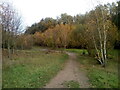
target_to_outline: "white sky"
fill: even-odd
[[[91,10],[91,9],[99,3],[96,1],[100,1],[100,3],[106,3],[110,2],[108,3],[116,2],[116,0],[1,0],[4,1],[8,1],[12,3],[13,3],[13,4],[16,8],[21,13],[24,23],[25,26],[29,26],[36,22],[39,22],[42,18],[49,17],[56,18],[56,17],[61,15],[61,13],[66,13],[73,16],[77,14],[83,14],[87,11]]]

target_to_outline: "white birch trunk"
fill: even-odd
[[[99,37],[100,47],[101,59],[103,63],[101,64],[103,64],[105,60],[104,59],[103,44],[102,41],[102,33],[101,33],[99,24],[96,11],[95,12],[97,23],[97,28]]]
[[[102,36],[100,30],[98,30],[99,34],[100,42],[100,49],[102,62],[104,63],[104,58],[103,49]]]
[[[97,53],[98,55],[98,61],[102,64],[101,58],[100,57],[99,50],[97,48],[96,42],[94,36],[93,37],[94,45]]]
[[[105,59],[104,63],[104,67],[106,63],[106,42],[107,42],[106,38],[107,36],[105,24],[105,19],[103,11],[103,9],[101,9],[102,13],[103,21],[103,29],[104,37],[103,35],[104,39],[103,38],[104,42],[103,46],[104,44],[103,48],[104,47],[103,49],[104,51],[103,56],[104,54],[104,61]]]
[[[106,50],[106,44],[107,40],[106,39],[107,35],[105,34],[107,34],[105,30],[104,33],[105,36],[104,41],[104,56],[106,61],[107,58],[106,53],[107,55]]]
[[[105,29],[105,18],[104,18],[103,9],[100,10],[102,11],[102,19],[103,19],[103,32],[104,34],[102,34],[102,31],[100,31],[100,26],[99,26],[99,23],[97,18],[99,17],[97,16],[97,12],[95,11],[96,20],[97,20],[97,30],[98,30],[98,34],[99,34],[99,41],[100,41],[100,53],[101,53],[101,58],[103,63],[103,66],[105,66],[105,62],[106,62],[106,42],[108,41],[106,40],[107,34]],[[103,39],[102,39],[103,36]],[[103,41],[102,41],[103,40]]]
[[[106,41],[107,43],[106,39],[107,35],[105,28],[105,24],[104,27],[104,57],[106,61]]]

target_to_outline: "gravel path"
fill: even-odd
[[[90,86],[89,82],[88,81],[88,77],[87,79],[86,73],[81,70],[80,69],[80,64],[76,62],[78,61],[74,60],[76,59],[76,54],[74,53],[68,53],[67,51],[67,53],[69,56],[69,60],[67,61],[65,66],[64,69],[59,72],[58,73],[54,78],[50,80],[50,82],[43,88],[65,88],[63,85],[63,84],[65,81],[69,81],[73,80],[79,82],[80,86],[80,88],[89,88]]]

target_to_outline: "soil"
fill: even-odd
[[[80,65],[76,60],[76,54],[74,53],[65,52],[69,55],[69,59],[66,63],[64,69],[59,72],[58,73],[54,78],[50,80],[50,82],[43,88],[65,88],[63,84],[66,80],[67,82],[72,80],[75,81],[79,82],[80,88],[89,88],[90,87],[89,80],[86,75],[85,71],[84,71],[80,69]]]

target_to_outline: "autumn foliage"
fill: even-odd
[[[90,56],[92,56],[97,57],[97,58],[101,63],[104,62],[107,57],[107,50],[113,48],[114,48],[115,42],[119,42],[120,40],[116,37],[119,35],[117,25],[113,21],[113,17],[115,17],[116,16],[117,6],[111,5],[111,7],[108,3],[108,5],[99,5],[94,8],[94,10],[92,10],[85,14],[81,14],[74,16],[69,15],[65,13],[56,19],[50,18],[48,17],[44,19],[41,19],[40,22],[34,24],[26,28],[26,30],[24,33],[20,33],[18,34],[21,25],[20,20],[20,18],[13,18],[11,13],[8,9],[9,14],[5,11],[7,10],[3,8],[2,15],[3,13],[2,24],[2,31],[4,39],[2,44],[3,48],[7,48],[10,52],[11,49],[30,49],[34,46],[43,46],[57,48],[78,48],[87,49],[88,52]],[[11,24],[11,19],[12,18],[14,20],[12,21],[17,21],[12,23]],[[12,17],[8,19],[5,18],[9,16],[11,15],[11,16]],[[14,28],[10,28],[16,23],[17,23],[15,27],[14,25]],[[91,52],[94,50],[94,53]],[[114,10],[111,9],[115,8],[114,9]],[[15,28],[18,27],[20,27],[19,28]]]

